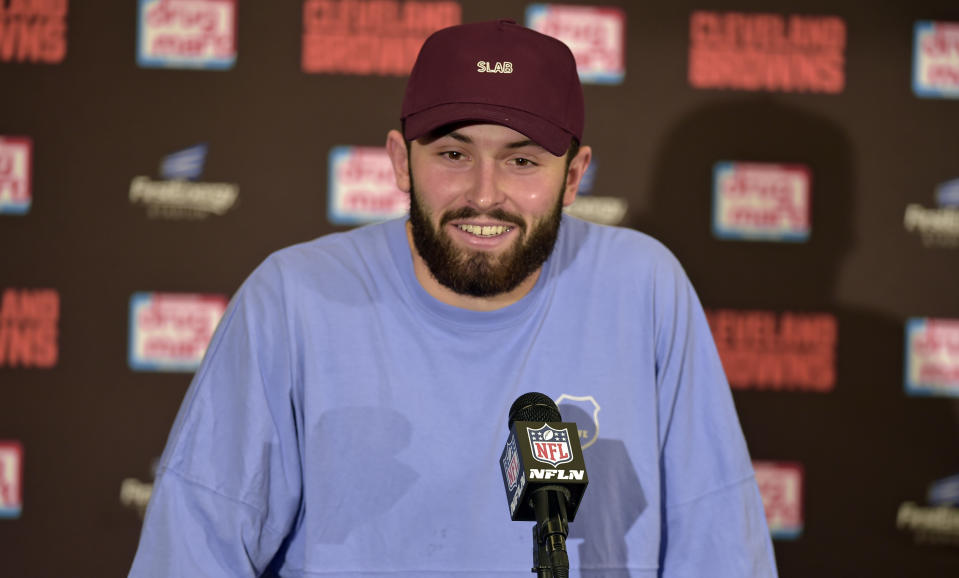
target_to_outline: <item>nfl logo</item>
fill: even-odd
[[[569,442],[569,436],[566,429],[555,429],[546,424],[537,429],[526,427],[534,459],[540,462],[547,463],[555,467],[561,464],[571,462],[573,458]]]
[[[512,491],[516,486],[519,475],[519,457],[515,438],[511,435],[508,441],[506,450],[502,465],[509,491]]]

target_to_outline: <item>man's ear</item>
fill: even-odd
[[[570,161],[567,175],[566,184],[563,195],[563,205],[568,206],[574,202],[581,181],[588,167],[591,160],[591,148],[588,146],[581,146],[575,157]]]
[[[409,159],[407,151],[407,144],[403,136],[399,131],[394,129],[388,132],[386,143],[386,148],[392,164],[397,187],[406,193],[410,193],[410,184]]]

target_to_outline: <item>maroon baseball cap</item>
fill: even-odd
[[[409,77],[401,114],[406,140],[414,140],[446,125],[465,122],[487,122],[503,125],[522,133],[558,157],[567,151],[573,136],[581,142],[584,123],[584,100],[574,58],[568,47],[557,39],[518,25],[512,19],[459,25],[439,30],[430,36],[422,47]]]

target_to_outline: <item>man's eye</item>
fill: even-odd
[[[446,151],[442,153],[441,152],[441,156],[455,161],[460,160],[464,157],[463,153],[456,151]]]
[[[520,157],[513,159],[513,163],[517,166],[520,167],[530,167],[537,164],[530,160],[525,158]]]

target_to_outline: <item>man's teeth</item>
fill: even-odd
[[[498,225],[494,226],[483,226],[467,224],[462,224],[457,226],[462,230],[471,234],[483,237],[491,237],[500,235],[512,229],[512,227]]]

